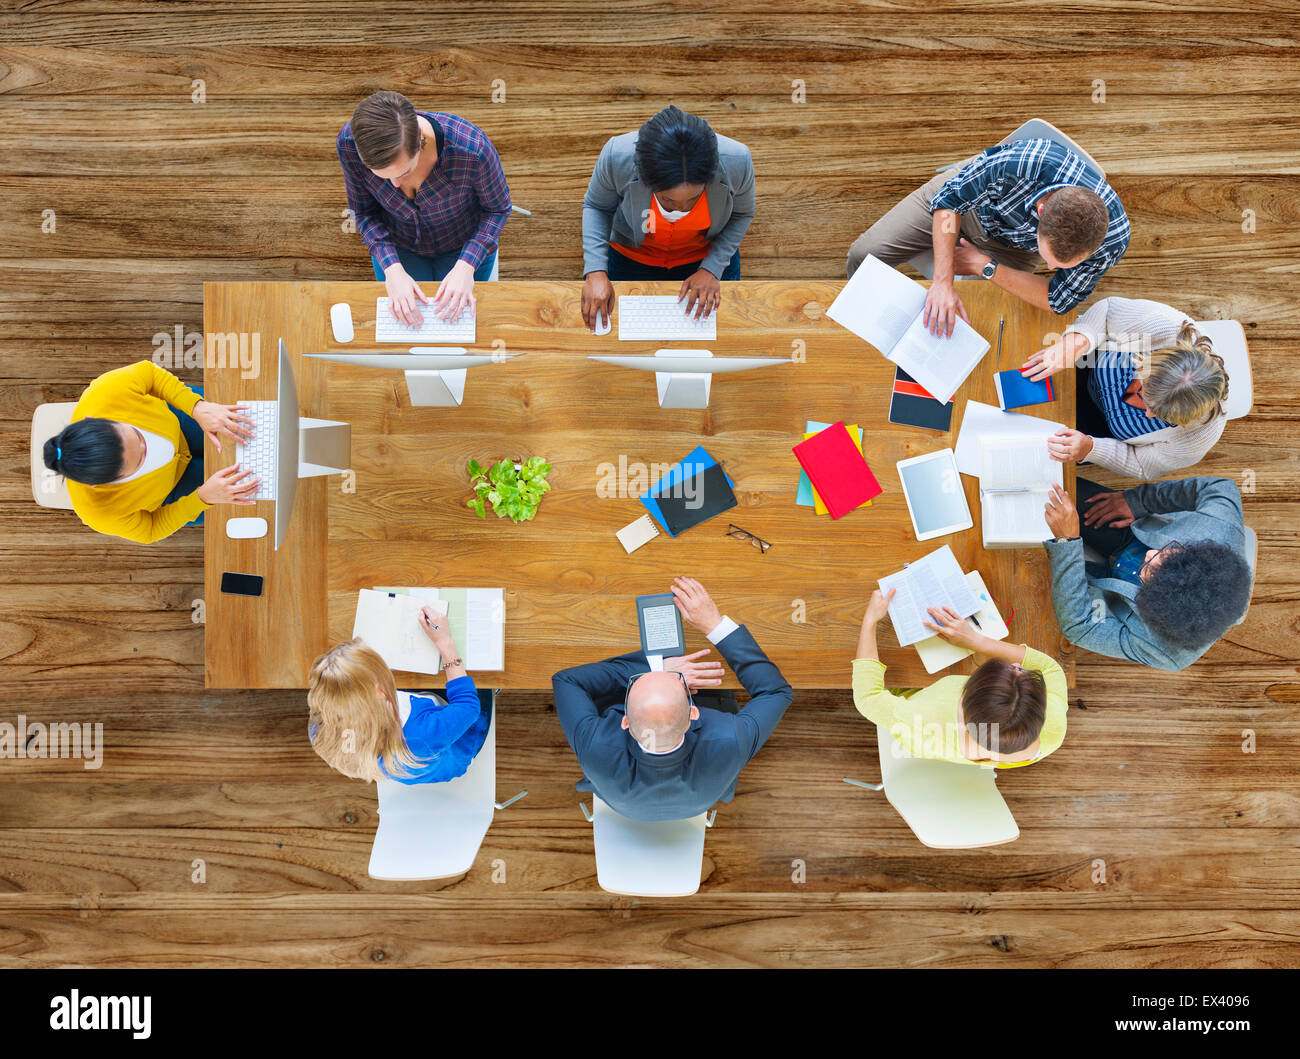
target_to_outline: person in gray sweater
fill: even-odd
[[[1077,481],[1077,491],[1085,510],[1082,526],[1079,512],[1066,492],[1055,486],[1044,515],[1055,539],[1044,542],[1051,564],[1053,605],[1062,631],[1071,643],[1106,656],[1121,657],[1160,669],[1177,671],[1187,668],[1244,615],[1252,589],[1253,571],[1248,555],[1240,492],[1234,482],[1223,478],[1194,478],[1141,485],[1115,493],[1082,478]],[[1104,558],[1101,563],[1086,560],[1085,544]]]

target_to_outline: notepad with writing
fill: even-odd
[[[505,601],[503,588],[476,588],[377,586],[373,593],[414,599],[420,606],[428,605],[447,615],[450,632],[468,671],[500,672],[504,670],[504,645]],[[427,642],[428,638],[421,628],[420,634]]]
[[[1032,405],[1055,401],[1055,393],[1050,376],[1038,382],[1031,381],[1015,369],[996,373],[994,377],[995,387],[1000,407],[1004,411]]]
[[[881,488],[843,422],[838,422],[793,447],[794,454],[808,475],[812,486],[824,501],[832,518],[838,519],[880,494]]]

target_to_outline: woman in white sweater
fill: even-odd
[[[1050,454],[1057,460],[1085,461],[1139,480],[1152,480],[1172,471],[1196,464],[1220,438],[1227,421],[1222,407],[1229,389],[1223,359],[1214,352],[1208,338],[1198,333],[1187,315],[1159,302],[1111,297],[1097,302],[1066,330],[1058,342],[1032,355],[1020,371],[1031,380],[1040,380],[1068,366],[1077,365],[1077,430],[1063,430],[1048,440]]]

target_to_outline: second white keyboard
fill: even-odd
[[[418,327],[412,327],[395,318],[389,308],[389,298],[381,297],[376,300],[376,342],[415,344],[425,343],[473,345],[476,338],[476,318],[466,309],[454,320],[443,320],[438,317],[431,303],[421,304],[422,324]]]
[[[716,309],[706,318],[695,320],[693,311],[688,317],[685,312],[686,303],[673,296],[649,296],[627,295],[618,297],[619,341],[700,340],[716,340]]]
[[[278,401],[241,401],[241,405],[246,410],[243,414],[254,422],[254,438],[248,445],[237,441],[235,455],[242,471],[250,470],[260,477],[258,489],[250,498],[257,500],[275,500],[278,463]]]

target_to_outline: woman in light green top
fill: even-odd
[[[928,608],[933,621],[924,624],[949,642],[990,657],[969,676],[948,676],[923,689],[885,689],[885,666],[879,661],[875,626],[885,617],[894,589],[885,594],[876,589],[865,613],[853,669],[854,706],[868,719],[889,730],[900,749],[911,756],[1009,768],[1030,764],[1055,751],[1062,743],[1066,731],[1067,683],[1060,665],[1051,658],[1027,646],[1008,644],[984,635],[949,609]]]

